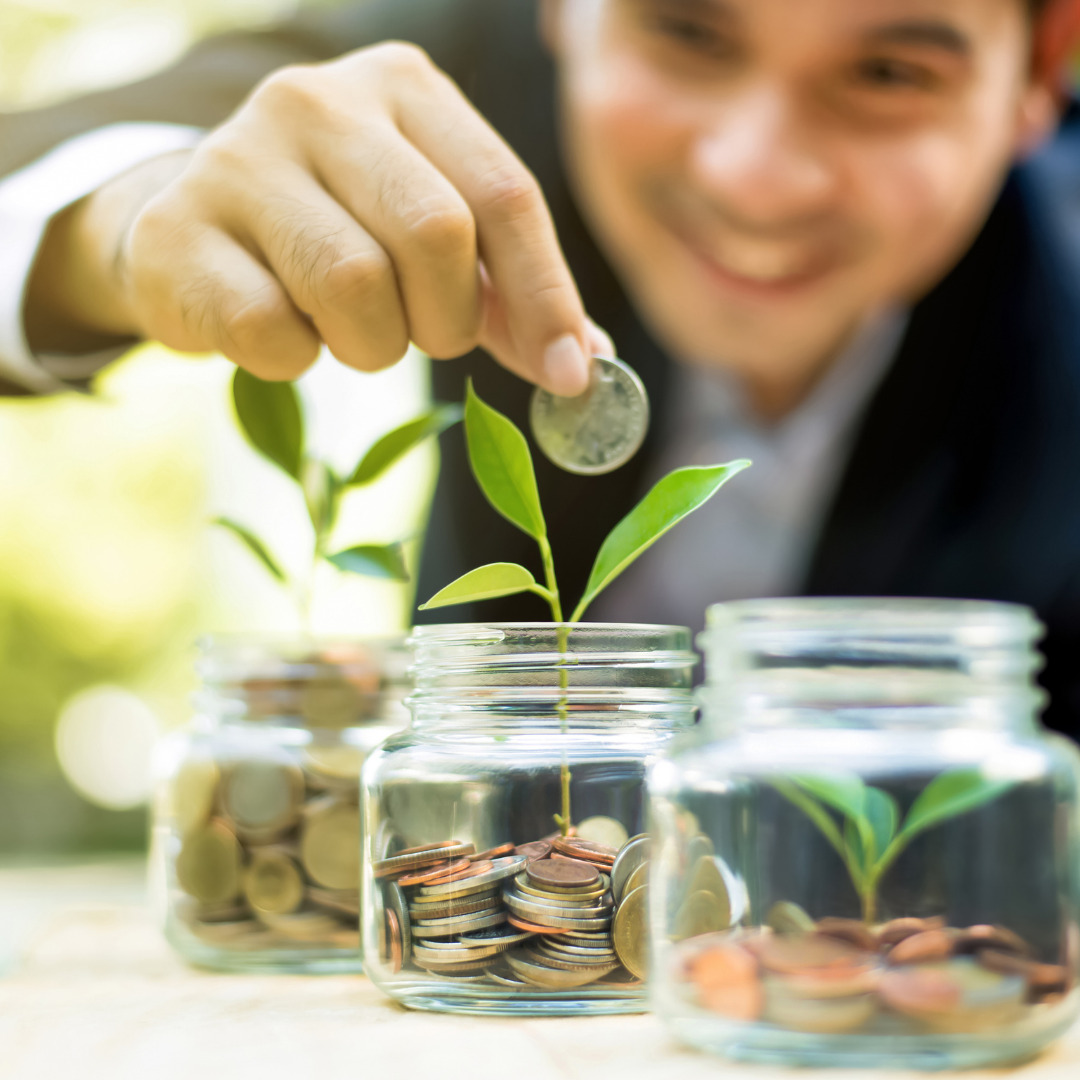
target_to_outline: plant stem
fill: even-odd
[[[540,537],[539,543],[549,603],[554,621],[558,624],[557,636],[560,659],[558,663],[560,695],[556,706],[562,737],[562,760],[560,770],[561,813],[554,816],[563,836],[567,836],[572,826],[571,799],[571,773],[568,762],[565,742],[568,732],[568,699],[569,677],[565,666],[568,649],[569,627],[562,624],[562,610],[550,545],[546,537]]]

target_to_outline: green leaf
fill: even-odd
[[[867,860],[867,865],[872,864],[888,847],[895,836],[899,820],[899,809],[896,800],[886,792],[873,786],[868,786],[866,790],[865,811],[874,843],[874,850]]]
[[[359,486],[372,483],[412,449],[430,437],[438,435],[463,418],[463,408],[458,405],[439,405],[428,412],[406,423],[382,437],[369,449],[346,482],[346,486]]]
[[[525,533],[538,540],[546,538],[546,526],[541,507],[531,455],[525,438],[513,422],[479,399],[469,379],[465,409],[465,424],[470,462],[475,477],[484,494],[494,509]]]
[[[846,859],[844,842],[836,823],[825,808],[815,799],[790,780],[776,779],[773,784],[777,791],[802,811],[818,828],[842,858]]]
[[[640,555],[678,523],[709,500],[726,481],[750,465],[749,461],[741,460],[729,464],[710,467],[694,467],[679,469],[662,478],[627,516],[615,526],[602,545],[594,563],[583,597],[571,617],[570,622],[578,621],[587,607],[603,589]]]
[[[405,582],[410,579],[405,565],[402,544],[397,542],[387,545],[360,545],[326,556],[327,560],[340,570],[359,575]]]
[[[243,431],[255,449],[295,479],[300,480],[304,441],[303,421],[298,396],[294,386],[287,382],[269,382],[260,379],[241,368],[237,368],[232,381],[233,399],[237,416]]]
[[[857,867],[858,878],[864,878],[873,863],[866,849],[863,830],[860,829],[855,819],[845,816],[844,831],[843,835],[848,864]]]
[[[940,822],[970,811],[991,801],[1013,786],[1013,781],[988,780],[977,768],[961,768],[942,773],[929,783],[916,799],[905,820],[898,839],[905,842],[918,833]]]
[[[301,472],[301,485],[309,515],[316,534],[317,542],[322,540],[333,526],[337,513],[341,482],[332,469],[324,462],[309,458],[303,461]]]
[[[222,527],[233,533],[260,561],[269,572],[278,580],[283,583],[287,583],[287,576],[283,570],[260,539],[245,527],[234,521],[223,517],[212,518],[212,523]]]
[[[537,592],[544,596],[548,591],[538,584],[527,569],[517,564],[501,562],[486,565],[465,574],[441,590],[418,608],[423,610],[512,595],[527,591]]]
[[[827,776],[809,775],[798,775],[790,778],[796,783],[825,804],[856,820],[865,817],[867,789],[859,777],[853,774],[834,773]]]

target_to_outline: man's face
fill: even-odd
[[[1030,83],[1030,28],[1023,0],[548,0],[546,29],[558,60],[569,167],[585,215],[646,320],[667,348],[682,359],[730,368],[762,386],[807,381],[867,317],[887,304],[912,302],[941,278],[968,246],[985,218],[1011,160],[1049,122],[1048,93]]]

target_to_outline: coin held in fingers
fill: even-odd
[[[566,471],[583,475],[598,475],[613,471],[630,460],[644,441],[649,421],[649,405],[646,391],[638,375],[622,361],[615,358],[593,357],[589,387],[576,398],[558,397],[538,387],[533,393],[530,409],[530,421],[534,437],[541,450],[555,464]]]

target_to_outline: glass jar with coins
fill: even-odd
[[[323,643],[215,638],[202,643],[197,666],[201,681],[192,723],[163,741],[158,751],[151,861],[152,887],[168,940],[188,961],[226,970],[356,971],[361,969],[359,942],[359,770],[369,750],[408,721],[403,701],[407,679],[407,651],[401,639]]]
[[[694,720],[691,681],[695,660],[688,630],[676,627],[591,624],[471,624],[417,628],[411,725],[371,753],[363,769],[363,930],[366,973],[386,994],[414,1008],[473,1013],[571,1014],[643,1011],[648,960],[645,876],[650,845],[645,837],[645,765]]]
[[[713,607],[703,641],[708,669],[701,734],[653,770],[650,779],[655,843],[653,879],[654,1006],[683,1041],[739,1059],[807,1064],[941,1068],[985,1066],[1028,1058],[1068,1028],[1080,1009],[1080,816],[1077,812],[1080,757],[1072,743],[1043,729],[1036,717],[1044,695],[1036,686],[1038,622],[1025,607],[980,602],[804,599],[732,603]]]

